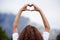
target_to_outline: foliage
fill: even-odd
[[[13,39],[9,38],[5,30],[2,29],[2,27],[0,27],[0,40],[11,40]]]
[[[60,40],[60,34],[59,34],[56,39],[56,40]]]

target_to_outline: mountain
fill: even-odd
[[[10,14],[4,13],[0,13],[0,27],[1,25],[4,31],[5,29],[9,36],[13,35],[12,34],[12,27],[14,20],[16,16],[17,15],[15,15],[11,13]],[[21,16],[18,26],[18,30],[20,30],[24,27],[25,27],[29,20],[29,19],[22,16]]]

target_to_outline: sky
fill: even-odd
[[[0,0],[0,12],[4,12],[2,13],[7,12],[8,14],[12,14],[10,13],[8,12],[13,12],[11,13],[15,15],[16,15],[19,9],[23,7],[22,6],[29,3],[30,4],[34,3],[35,4],[40,8],[41,8],[47,19],[49,23],[51,28],[54,29],[60,29],[60,0]],[[43,25],[43,24],[40,14],[38,12],[34,11],[32,12],[27,11],[23,12],[21,16],[27,17],[31,20],[29,21],[35,23],[42,25]]]

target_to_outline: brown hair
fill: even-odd
[[[43,39],[40,32],[37,30],[38,29],[33,26],[29,25],[28,26],[27,25],[25,29],[24,27],[24,29],[20,34],[18,40],[43,40]]]

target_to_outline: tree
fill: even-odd
[[[11,40],[13,39],[9,38],[5,30],[4,31],[0,25],[0,40]]]
[[[60,34],[59,34],[56,39],[56,40],[60,40]]]

